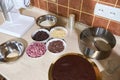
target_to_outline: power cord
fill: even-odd
[[[29,7],[30,3],[30,0],[24,0],[24,5],[27,7]]]

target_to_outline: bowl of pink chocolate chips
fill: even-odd
[[[26,53],[29,57],[33,58],[37,58],[43,56],[44,55],[46,51],[46,47],[45,43],[37,41],[34,42],[29,45],[28,46],[26,49]]]

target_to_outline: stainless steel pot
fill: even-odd
[[[80,33],[79,46],[82,53],[87,57],[97,59],[104,59],[108,57],[110,54],[113,47],[114,49],[115,43],[116,45],[116,40],[112,33],[107,30],[103,28],[97,27],[93,27],[91,28],[87,28]]]

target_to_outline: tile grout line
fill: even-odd
[[[48,1],[46,2],[51,3],[57,6],[57,7],[56,10],[57,8],[56,15],[58,15],[58,8],[59,4],[58,6],[58,0],[55,1],[57,2]],[[48,8],[48,7],[47,6],[47,8]],[[48,9],[48,11],[49,11],[49,10]]]
[[[70,4],[69,3],[70,3],[69,0],[68,0],[68,6],[66,6],[59,4],[51,2],[49,3],[52,3],[65,8],[68,8],[67,15],[68,17],[69,15],[69,9],[76,10],[74,11],[82,12],[86,14],[94,16],[93,15],[93,14],[86,12],[82,11],[72,8],[69,7]],[[81,4],[82,4],[82,3],[81,2]]]
[[[106,29],[108,29],[110,24],[111,20],[109,20],[107,25]]]
[[[38,7],[37,2],[35,4],[36,7]]]
[[[58,0],[56,0],[57,5],[56,3],[57,9],[57,16],[58,14]]]
[[[86,14],[94,16],[93,15],[93,14],[86,12],[82,11],[72,8],[64,6],[65,5],[57,4],[62,7],[71,9],[76,11],[85,13]]]
[[[91,26],[93,27],[93,25],[95,21],[95,15],[93,15],[93,18]]]
[[[104,4],[114,6],[115,4],[110,3],[98,0],[100,1],[98,2]]]
[[[66,6],[59,4],[52,2],[48,1],[48,2],[59,5],[60,6],[70,9],[72,9],[76,11],[82,12],[87,14],[95,16],[94,15],[94,14],[82,11],[80,11],[76,9],[69,7],[69,0],[68,1],[68,6]],[[97,2],[102,2],[98,0]],[[108,2],[103,2],[106,3]]]
[[[111,20],[109,20],[107,26],[106,30],[107,28],[108,30]],[[116,0],[116,4],[115,2],[114,7],[118,6],[117,5],[118,0]]]
[[[67,9],[67,18],[69,16],[69,9],[73,9],[73,10],[78,11],[80,12],[80,14],[79,14],[80,16],[79,16],[79,21],[80,21],[81,13],[84,13],[93,16],[92,27],[94,23],[94,20],[95,20],[95,15],[91,13],[86,12],[82,11],[82,9],[79,10],[69,7],[70,6],[70,0],[68,0],[68,6],[64,6],[64,5],[58,4],[58,0],[57,0],[57,3],[54,2],[51,2],[47,0],[43,0],[43,1],[46,1],[47,4],[47,11],[50,11],[48,10],[48,2],[52,3],[57,5],[57,14],[58,14],[58,6],[61,6],[66,8],[69,8]],[[110,21],[109,19],[106,19],[106,18],[100,17],[100,18],[105,19]],[[116,5],[115,6],[117,6],[117,2],[118,2],[118,0],[116,1]],[[82,0],[82,3],[81,3],[82,5],[81,6],[83,5],[83,0]],[[103,2],[99,0],[97,2]],[[104,2],[104,3],[107,3],[107,2]],[[108,25],[107,28],[108,28]],[[96,1],[96,0],[95,0]],[[40,5],[39,5],[40,6]],[[81,7],[82,8],[82,7]],[[98,16],[99,17],[99,16]],[[115,22],[116,22],[116,21]]]
[[[82,9],[83,5],[83,0],[82,0],[81,5],[79,16],[79,22],[81,18]]]
[[[35,0],[33,0],[33,6],[35,6]]]
[[[118,0],[116,0],[115,7],[117,6]]]
[[[93,18],[91,26],[93,27],[94,26],[95,18],[94,11],[93,14]],[[95,2],[98,3],[100,1],[98,0]],[[94,8],[95,8],[95,7],[94,6]]]
[[[70,7],[69,9],[70,4],[70,0],[68,0],[68,5],[67,9],[68,7],[67,14],[68,19],[69,17],[69,11]]]
[[[39,4],[39,0],[37,0],[37,7],[39,8],[40,7]]]
[[[40,9],[40,0],[38,0],[38,6]]]
[[[46,5],[47,8],[47,11],[49,11],[48,6],[48,1],[46,0],[47,7]]]
[[[120,5],[115,6],[118,7],[120,7]]]
[[[96,17],[101,18],[106,20],[110,20],[107,18],[96,15]]]

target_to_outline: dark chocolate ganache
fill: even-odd
[[[32,39],[38,41],[42,41],[46,40],[49,36],[50,35],[46,32],[42,31],[38,31],[32,38],[34,38]]]
[[[48,47],[49,51],[54,53],[58,53],[64,50],[64,46],[62,41],[58,40],[50,42]]]
[[[51,72],[52,80],[96,80],[96,76],[95,71],[91,63],[82,57],[77,55],[68,55],[64,56],[57,60],[53,66]]]

